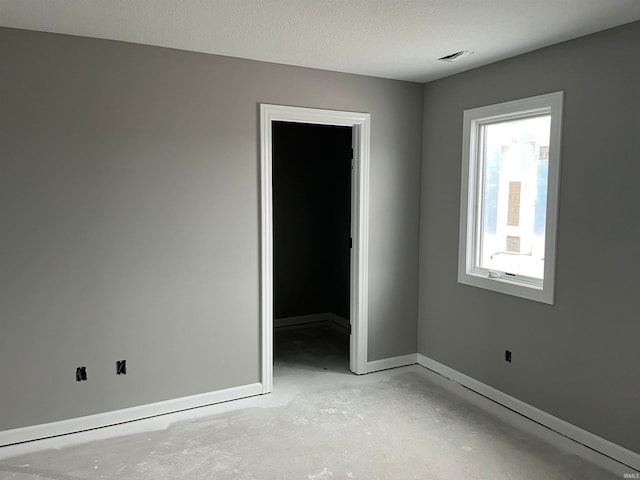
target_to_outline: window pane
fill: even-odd
[[[479,223],[477,260],[478,267],[542,279],[544,271],[544,258],[550,127],[551,115],[547,115],[482,125],[482,176],[479,190],[481,210],[481,219]]]

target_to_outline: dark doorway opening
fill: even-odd
[[[274,363],[289,362],[322,368],[329,368],[349,371],[350,269],[351,229],[352,127],[273,121],[272,126],[273,183],[274,341]]]

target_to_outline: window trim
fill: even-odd
[[[553,305],[555,298],[556,252],[560,170],[563,91],[551,93],[508,102],[465,110],[463,124],[463,150],[462,161],[458,282],[464,284],[545,303]],[[482,160],[478,158],[481,126],[502,121],[535,116],[541,114],[550,114],[551,118],[550,132],[545,237],[545,260],[543,280],[484,269],[475,266],[479,231],[477,224],[480,218],[481,205],[478,199],[478,192],[482,178],[478,175]]]

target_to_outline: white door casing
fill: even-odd
[[[351,202],[351,234],[353,241],[350,270],[350,320],[351,324],[350,353],[350,370],[357,374],[367,374],[368,264],[368,218],[369,194],[370,126],[370,114],[265,104],[260,104],[260,181],[261,195],[260,222],[261,237],[260,252],[260,311],[261,333],[261,381],[264,394],[271,392],[273,384],[273,218],[272,203],[273,193],[272,170],[272,121],[279,121],[352,127],[353,162]]]

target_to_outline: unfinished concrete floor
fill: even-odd
[[[444,480],[463,479],[563,479],[598,480],[621,477],[544,442],[510,425],[458,395],[448,381],[419,366],[411,366],[360,376],[352,375],[348,369],[348,335],[322,325],[313,328],[277,330],[275,337],[275,368],[274,393],[164,417],[164,428],[91,441],[96,436],[124,433],[137,429],[158,428],[157,421],[141,421],[125,426],[72,435],[39,443],[42,447],[55,448],[6,457],[8,451],[0,448],[0,479],[26,480],[153,479],[366,479],[440,479]],[[32,444],[11,450],[17,453],[39,447]]]

